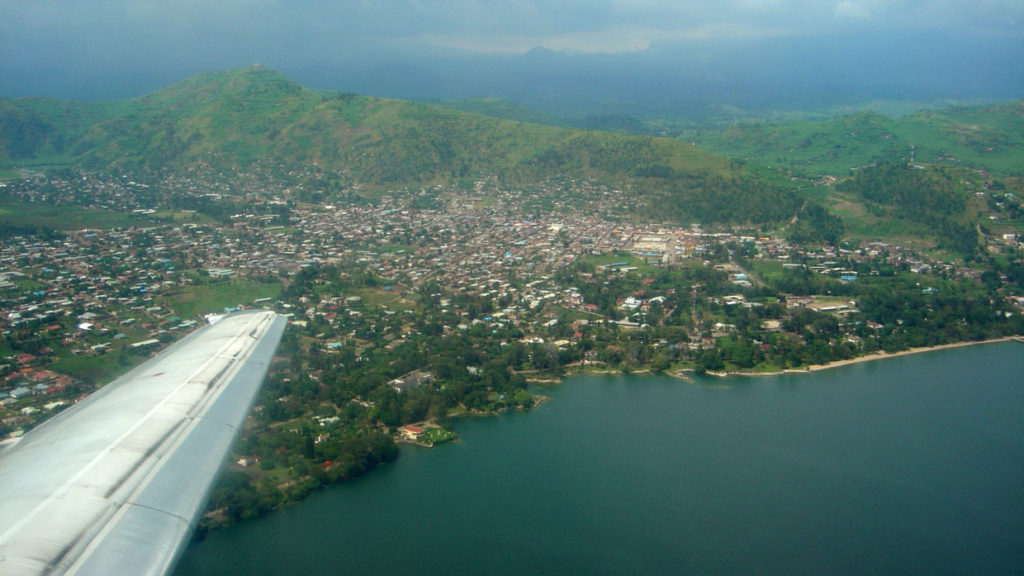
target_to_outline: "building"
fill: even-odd
[[[413,441],[417,441],[425,434],[425,429],[412,425],[407,425],[399,428],[399,432],[402,439]]]

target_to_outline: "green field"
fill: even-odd
[[[386,290],[382,288],[366,287],[346,290],[345,296],[360,296],[364,307],[385,307],[394,310],[399,310],[412,309],[415,305],[404,298],[404,291],[396,287],[391,290]]]
[[[130,226],[151,225],[155,222],[152,218],[143,215],[97,209],[87,209],[77,206],[34,204],[21,204],[6,202],[0,204],[0,225],[32,226],[58,230],[105,229]]]
[[[85,356],[76,356],[69,354],[65,354],[57,358],[51,367],[54,371],[64,374],[73,374],[77,379],[95,384],[100,384],[109,382],[147,359],[147,354],[134,354],[122,349],[115,349],[102,354]]]
[[[204,314],[223,312],[225,308],[230,308],[245,305],[252,305],[255,300],[263,298],[278,298],[281,293],[281,285],[277,283],[262,283],[241,279],[230,279],[192,287],[177,294],[157,296],[155,300],[161,305],[173,311],[175,315],[183,319],[193,319]]]
[[[770,261],[760,260],[754,260],[749,263],[750,272],[758,278],[762,282],[768,283],[773,282],[781,278],[783,274],[784,267],[782,262],[774,260]]]
[[[154,220],[167,224],[178,224],[187,223],[201,225],[213,225],[218,222],[209,216],[200,212],[164,210],[155,213],[149,216]]]
[[[618,251],[599,255],[587,255],[580,258],[579,262],[584,265],[590,265],[596,267],[608,267],[613,264],[626,263],[621,266],[612,267],[607,269],[611,270],[630,267],[636,268],[643,273],[648,273],[654,270],[654,266],[646,263],[643,257],[638,256],[625,252]]]

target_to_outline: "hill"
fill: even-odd
[[[721,130],[705,131],[690,136],[697,144],[738,160],[775,169],[803,183],[801,194],[816,199],[842,220],[841,227],[821,213],[790,228],[791,237],[823,241],[822,229],[830,230],[828,237],[835,239],[837,229],[853,237],[926,243],[964,255],[973,255],[980,248],[978,230],[997,235],[1021,233],[1020,200],[1024,170],[1024,101],[973,107],[951,107],[939,110],[922,110],[899,118],[872,112],[861,112],[826,121],[795,121],[775,123],[740,123]]]
[[[850,170],[881,162],[900,161],[949,164],[989,170],[1011,176],[1024,176],[1024,101],[973,107],[958,106],[939,110],[924,110],[902,117],[890,117],[874,112],[861,112],[826,121],[797,121],[777,123],[739,123],[721,130],[702,131],[686,137],[702,147],[729,157],[792,170],[805,175],[846,175]]]
[[[637,213],[661,219],[713,222],[778,222],[794,215],[801,202],[792,194],[721,157],[673,139],[630,136],[505,120],[425,104],[306,89],[273,70],[257,67],[192,77],[153,93],[134,99],[88,105],[55,100],[23,99],[0,101],[0,149],[7,167],[60,165],[102,167],[114,164],[124,168],[171,171],[202,163],[227,170],[268,162],[285,167],[313,165],[345,175],[348,184],[375,187],[465,183],[493,175],[508,185],[534,184],[554,177],[587,178],[635,192]]]

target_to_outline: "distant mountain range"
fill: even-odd
[[[569,54],[539,48],[520,56],[474,56],[411,60],[343,70],[298,69],[292,74],[306,84],[416,100],[494,97],[515,101],[554,117],[576,120],[605,115],[678,118],[699,121],[765,114],[770,111],[819,110],[860,106],[879,100],[934,102],[942,100],[1024,99],[1024,40],[1012,38],[982,37],[952,32],[893,36],[843,35],[740,40],[704,40],[664,42],[639,52],[610,54]]]
[[[850,110],[883,100],[918,103],[995,101],[1024,98],[1024,38],[988,36],[953,30],[948,32],[889,35],[848,34],[746,39],[698,39],[656,43],[642,51],[604,54],[567,53],[538,48],[523,54],[483,54],[456,50],[411,52],[315,54],[269,63],[307,87],[410,100],[435,102],[491,97],[514,102],[554,118],[580,125],[588,119],[613,116],[638,119],[667,118],[703,123],[741,118],[761,118],[772,112]],[[0,96],[48,95],[77,100],[105,100],[137,96],[196,73],[196,68],[178,68],[171,57],[164,68],[107,70],[101,66],[60,70],[7,68],[0,60]]]

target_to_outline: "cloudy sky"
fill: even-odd
[[[250,50],[265,54],[265,58],[320,50],[395,47],[422,43],[480,51],[523,52],[537,46],[560,50],[615,52],[641,49],[658,40],[820,34],[853,27],[883,30],[965,30],[1004,35],[1024,35],[1024,3],[1019,0],[505,0],[333,0],[4,0],[0,5],[1,58],[61,63],[100,57],[113,63],[121,61],[232,57]]]
[[[941,30],[993,36],[1024,36],[1024,2],[1017,0],[441,0],[1,0],[0,5],[0,72],[34,70],[150,69],[205,70],[243,66],[256,61],[285,70],[294,65],[338,64],[364,58],[458,50],[494,53],[523,53],[536,46],[571,52],[620,52],[641,50],[658,42],[825,35],[856,30],[884,34]],[[2,84],[19,75],[0,76],[0,94],[16,91]]]

